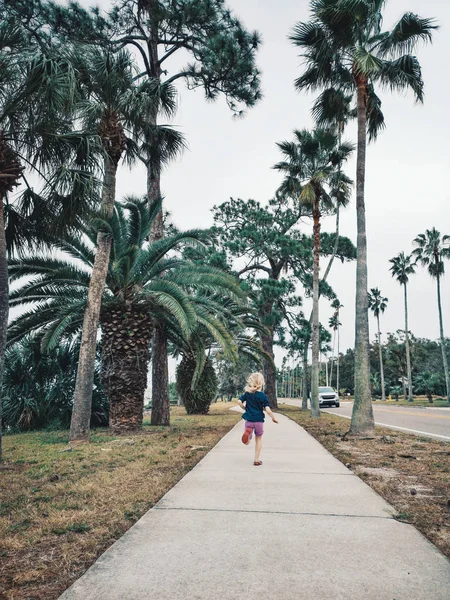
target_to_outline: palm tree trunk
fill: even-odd
[[[149,208],[153,203],[161,198],[161,166],[158,159],[150,160],[150,163],[147,169],[147,193]],[[153,224],[151,232],[151,241],[156,241],[164,237],[163,222],[163,209],[161,208]]]
[[[319,287],[320,265],[320,221],[319,198],[316,193],[316,198],[313,212],[314,228],[313,226],[314,249],[313,290],[313,310],[312,333],[312,364],[311,387],[311,415],[314,419],[320,417],[319,400],[319,355],[320,337],[319,324]]]
[[[367,250],[365,209],[365,200],[364,196],[365,184],[366,140],[367,121],[366,102],[367,82],[363,77],[357,76],[357,116],[358,126],[356,207],[357,205],[357,258],[355,328],[355,395],[350,430],[354,434],[372,435],[374,431],[374,421],[370,387],[369,344],[368,295]]]
[[[333,369],[335,353],[336,337],[336,328],[334,328],[333,333],[332,353],[331,359],[330,372],[330,385],[332,388],[333,374]]]
[[[165,328],[158,324],[155,329],[152,346],[152,402],[151,425],[170,426],[170,410],[168,364],[168,346]]]
[[[138,307],[121,305],[109,310],[101,315],[102,334],[102,381],[110,401],[109,425],[114,433],[126,433],[132,431],[138,431],[142,426],[144,402],[150,356],[149,348],[153,333],[153,322],[146,312],[141,312]]]
[[[0,462],[2,459],[2,444],[3,430],[2,426],[3,410],[3,401],[2,386],[6,345],[8,320],[9,314],[9,291],[8,272],[7,249],[5,231],[4,208],[4,199],[2,196],[0,199]]]
[[[440,278],[438,275],[437,280],[437,288],[438,304],[439,320],[440,334],[442,355],[446,385],[447,403],[450,404],[450,381],[448,363],[446,350],[446,346],[444,333],[442,312],[441,301]]]
[[[303,360],[303,367],[302,402],[302,410],[307,410],[308,406],[308,354],[309,342],[305,339],[305,347],[303,351],[302,362]]]
[[[96,353],[98,329],[102,299],[108,270],[112,241],[109,234],[99,231],[97,238],[97,245],[94,264],[89,287],[87,304],[84,316],[81,343],[74,395],[69,441],[80,440],[87,440],[89,436]],[[102,196],[101,211],[103,218],[109,219],[113,216],[116,188],[116,181],[117,163],[105,157],[104,166],[104,178]]]
[[[334,246],[333,251],[325,271],[321,280],[326,281],[329,274],[337,253],[339,245],[340,218],[340,207],[337,203],[336,212],[336,237]]]
[[[409,336],[408,315],[407,287],[406,282],[404,285],[404,292],[405,314],[405,341],[406,351],[407,369],[408,391],[408,401],[413,403],[412,382],[411,366],[410,353]]]
[[[340,396],[339,386],[340,384],[339,378],[340,372],[340,341],[339,330],[339,326],[338,324],[337,333],[337,358],[336,379],[336,387],[337,395]]]
[[[303,353],[303,383],[302,410],[307,410],[308,398],[308,380],[307,375],[309,343],[306,343]],[[326,281],[331,269],[338,250],[340,225],[340,209],[338,204],[336,211],[336,238],[332,253],[323,276],[321,280]],[[309,322],[312,323],[313,317],[313,311],[311,311]]]
[[[385,392],[385,388],[384,371],[383,360],[381,340],[380,322],[379,315],[377,316],[378,336],[379,351],[380,369],[381,380],[382,396],[382,401],[386,401]]]

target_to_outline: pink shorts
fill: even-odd
[[[256,438],[257,437],[259,437],[263,435],[264,431],[264,423],[262,422],[251,422],[246,420],[245,423],[245,429],[249,428],[253,430],[254,430]],[[252,433],[249,438],[250,440],[252,436]]]

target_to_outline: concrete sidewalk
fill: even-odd
[[[450,562],[413,527],[393,520],[394,510],[370,488],[348,470],[296,423],[280,415],[278,426],[266,421],[261,467],[253,467],[253,444],[247,448],[241,444],[242,423],[238,424],[212,451],[93,565],[60,599],[68,600],[266,600],[448,600],[450,596]]]

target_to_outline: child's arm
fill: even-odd
[[[239,398],[238,400],[238,404],[241,408],[245,410],[245,405]]]
[[[267,407],[266,405],[265,410],[267,413],[271,418],[274,423],[278,423],[278,422],[274,414],[268,405]]]

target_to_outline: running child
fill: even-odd
[[[264,422],[265,418],[264,411],[265,410],[274,423],[279,423],[270,408],[268,397],[263,393],[264,379],[262,373],[252,373],[248,379],[244,394],[239,399],[239,404],[245,411],[242,417],[245,421],[245,430],[242,438],[242,442],[247,445],[250,443],[254,430],[255,434],[255,451],[254,466],[260,466],[262,463],[260,456],[262,445],[262,436],[264,432]]]

